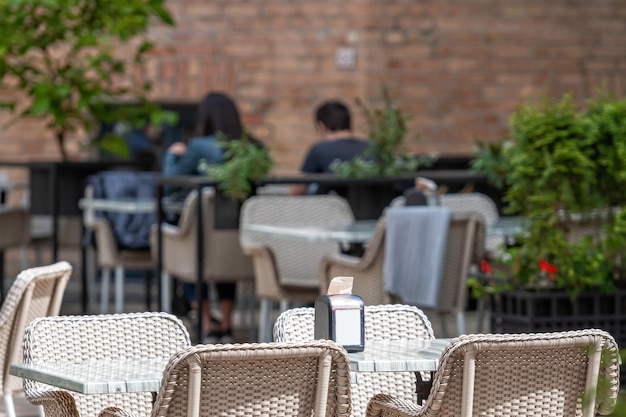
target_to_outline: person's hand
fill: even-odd
[[[182,156],[186,151],[186,144],[182,142],[176,142],[169,147],[167,152],[180,156]]]

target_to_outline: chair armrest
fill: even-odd
[[[165,223],[164,222],[161,226],[161,232],[163,235],[174,236],[179,236],[181,235],[181,231],[179,227],[171,224]],[[158,233],[158,229],[157,225],[153,225],[154,233]]]
[[[241,247],[244,254],[252,257],[259,256],[263,257],[268,255],[269,251],[272,251],[266,246],[265,246],[258,244],[251,244],[249,243],[244,246],[243,244]]]
[[[118,407],[108,407],[104,409],[99,413],[99,417],[140,417],[128,411]]]
[[[268,247],[255,244],[242,245],[242,250],[245,255],[251,256],[254,270],[256,292],[259,298],[267,298],[272,299],[281,298],[282,291],[280,286],[278,272],[273,251]]]
[[[418,416],[422,407],[409,401],[399,399],[387,394],[379,394],[372,397],[367,406],[366,417],[377,417],[381,416],[392,417],[411,417]]]
[[[28,392],[26,396],[31,404],[36,405],[43,406],[45,415],[47,417],[80,417],[74,398],[70,393],[63,391],[52,391],[39,392]]]
[[[337,254],[335,255],[329,255],[322,257],[321,262],[323,268],[330,266],[342,266],[350,268],[354,268],[355,270],[359,270],[365,267],[364,263],[362,262],[362,258],[354,256]]]

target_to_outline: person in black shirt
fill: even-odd
[[[346,105],[339,101],[327,101],[318,107],[315,113],[315,126],[320,135],[322,140],[312,146],[306,155],[300,171],[304,173],[332,173],[331,166],[334,160],[346,161],[361,153],[369,146],[366,140],[355,137],[352,130],[350,113]],[[296,184],[289,188],[289,195],[307,194],[308,188],[306,184]]]

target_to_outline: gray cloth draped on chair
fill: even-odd
[[[405,303],[426,308],[435,308],[438,304],[439,289],[444,268],[444,262],[451,212],[448,208],[429,206],[414,206],[410,207],[391,207],[386,211],[387,227],[387,237],[385,243],[385,258],[383,271],[385,291],[401,298]]]

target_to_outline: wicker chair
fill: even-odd
[[[619,387],[618,348],[612,336],[601,330],[590,329],[580,331],[533,334],[466,335],[453,340],[442,355],[430,394],[423,406],[385,394],[375,396],[368,405],[367,417],[450,416],[559,416],[563,417],[605,415],[611,413],[615,405]]]
[[[60,262],[47,266],[28,269],[20,273],[14,281],[0,310],[0,357],[3,361],[2,368],[2,375],[0,379],[7,417],[15,417],[12,395],[22,391],[22,380],[8,374],[8,369],[11,364],[22,361],[22,351],[24,328],[34,319],[44,316],[57,315],[60,308],[66,286],[72,272],[72,266],[66,262]]]
[[[465,333],[465,325],[464,312],[467,307],[467,291],[466,280],[471,265],[479,262],[482,256],[484,244],[484,225],[479,216],[473,213],[453,213],[450,223],[446,248],[445,266],[443,272],[437,307],[434,311],[442,316],[443,335],[451,334],[448,330],[445,319],[449,314],[454,314],[456,318],[458,335]],[[329,282],[334,276],[354,276],[353,293],[362,297],[365,304],[389,303],[389,296],[384,292],[383,271],[385,244],[385,222],[382,218],[377,225],[375,235],[369,244],[363,257],[359,258],[343,255],[326,256],[322,262],[321,279],[324,283]],[[397,297],[391,297],[393,302]]]
[[[163,381],[151,416],[249,416],[334,416],[341,417],[350,415],[351,405],[349,362],[345,350],[330,340],[295,344],[281,344],[197,345],[181,351],[172,357],[164,373]],[[130,417],[134,414],[118,407],[110,407],[100,412],[100,417]]]
[[[26,330],[24,338],[24,363],[84,362],[94,358],[101,359],[169,357],[181,349],[190,346],[189,335],[183,323],[174,316],[166,313],[132,313],[126,314],[46,317],[33,321]],[[72,393],[30,380],[24,380],[25,397],[34,405],[43,405],[46,417],[79,416],[94,416],[105,407],[115,405],[122,405],[138,415],[147,416],[151,413],[153,400],[151,393],[124,393],[104,395],[85,395]]]
[[[494,201],[486,195],[481,193],[471,192],[473,193],[458,193],[444,194],[439,197],[441,205],[450,208],[452,212],[471,212],[476,213],[482,217],[485,227],[488,228],[496,224],[499,219],[499,214],[498,209]],[[501,256],[505,243],[504,236],[489,236],[484,240],[485,254],[491,259],[496,260]]]
[[[344,254],[337,254],[323,257],[321,267],[320,292],[325,293],[332,278],[339,276],[350,276],[354,277],[352,293],[360,296],[366,305],[386,304],[391,302],[390,297],[385,293],[382,276],[384,260],[385,234],[385,218],[381,217],[376,226],[373,237],[368,243],[362,257],[358,257]]]
[[[403,305],[371,305],[365,307],[365,342],[377,340],[430,339],[434,338],[433,330],[430,322],[424,313],[416,307]],[[387,372],[371,373],[354,373],[355,380],[352,384],[352,407],[354,416],[363,416],[368,402],[375,394],[384,393],[392,393],[397,396],[408,401],[416,402],[416,377],[414,372]],[[278,342],[300,342],[314,339],[314,309],[309,307],[289,309],[280,315],[274,325],[274,340]]]
[[[323,256],[340,252],[337,242],[308,242],[303,240],[244,231],[242,226],[240,241],[244,253],[252,256],[254,268],[256,294],[261,301],[261,307],[259,327],[259,341],[270,341],[272,317],[271,303],[275,301],[281,302],[281,310],[285,310],[289,303],[306,304],[312,303],[320,293],[320,261]],[[340,227],[351,224],[354,220],[353,214],[346,200],[338,196],[330,195],[298,196],[284,196],[265,195],[251,197],[243,203],[240,224],[296,225],[300,226],[329,225]]]
[[[93,210],[85,210],[83,214],[83,221],[86,230],[93,232],[96,245],[96,264],[101,270],[100,314],[107,313],[109,304],[111,271],[115,271],[115,281],[114,300],[116,313],[122,313],[124,309],[124,286],[125,270],[129,269],[146,270],[152,270],[154,266],[150,250],[146,249],[133,250],[119,249],[110,221],[105,218],[95,216]],[[93,198],[93,188],[88,185],[85,190],[85,198]],[[89,276],[90,294],[94,286],[93,277]],[[149,291],[149,285],[146,285],[146,290]]]
[[[215,206],[214,189],[206,187],[203,191],[203,218],[204,280],[208,282],[236,282],[247,281],[252,282],[254,274],[251,258],[243,253],[239,241],[239,229],[217,229],[215,223]],[[162,264],[163,272],[183,281],[195,283],[197,279],[196,275],[197,231],[197,190],[192,190],[186,198],[177,227],[166,223],[161,226],[162,240]],[[166,275],[163,279],[164,297],[162,301],[168,306],[171,299],[169,295],[169,279]],[[156,260],[157,238],[158,229],[156,224],[153,228],[151,237],[153,256]]]

